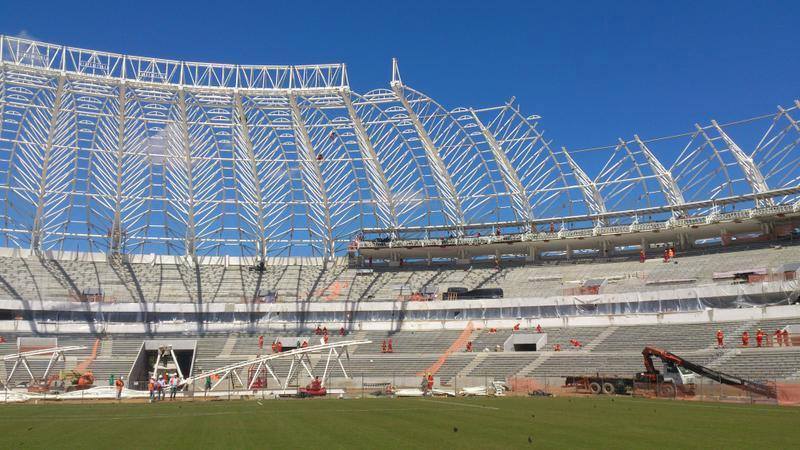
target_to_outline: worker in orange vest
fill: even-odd
[[[721,329],[719,329],[716,334],[717,343],[717,347],[724,347],[724,335]]]
[[[121,376],[115,380],[116,394],[117,401],[121,399],[122,391],[124,386],[124,382]]]
[[[759,328],[756,335],[757,347],[761,347],[763,342],[764,334],[763,330]]]
[[[742,344],[744,347],[748,347],[749,345],[749,332],[745,330],[742,335]]]

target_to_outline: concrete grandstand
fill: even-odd
[[[511,102],[495,108],[446,108],[404,84],[395,61],[390,86],[361,95],[350,90],[345,65],[283,66],[231,66],[134,57],[1,36],[0,41],[0,219],[0,356],[0,378],[7,389],[30,385],[42,371],[91,371],[98,386],[113,376],[146,381],[148,358],[186,351],[185,378],[264,356],[277,339],[287,346],[320,339],[314,332],[320,325],[329,329],[331,345],[371,341],[348,349],[346,366],[315,353],[299,358],[308,374],[325,371],[324,381],[344,389],[383,383],[413,387],[421,374],[432,373],[443,386],[520,378],[558,380],[568,375],[598,373],[631,374],[641,371],[643,346],[663,347],[716,370],[752,380],[800,380],[800,283],[800,201],[798,102],[773,114],[722,124],[715,121],[670,138],[622,139],[615,145],[580,151],[554,148],[538,129],[537,116],[526,116]],[[56,337],[58,348],[72,348],[53,363],[50,354],[24,356],[32,338]],[[759,330],[790,333],[787,342],[740,345],[739,336]],[[304,376],[292,361],[279,359],[269,368],[274,377],[300,383]],[[509,343],[515,334],[535,335],[536,347],[517,352]],[[249,365],[233,369],[238,379],[248,379]],[[717,329],[726,335],[727,346],[716,346]]]

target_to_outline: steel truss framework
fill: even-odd
[[[65,352],[87,349],[85,346],[66,346],[64,347],[57,347],[35,350],[7,355],[3,357],[3,361],[7,361],[14,360],[14,363],[3,384],[5,389],[9,389],[9,383],[19,367],[24,368],[30,378],[31,383],[35,383],[39,380],[46,380],[54,363],[61,359],[65,359]],[[30,366],[27,358],[34,356],[42,356],[45,355],[51,355],[47,366],[41,377],[37,379]]]
[[[352,340],[325,344],[313,345],[307,347],[294,349],[284,352],[270,354],[253,359],[220,367],[182,380],[180,385],[188,385],[218,374],[219,378],[211,388],[212,391],[225,380],[232,377],[236,379],[240,386],[252,389],[260,374],[267,372],[283,391],[287,391],[290,381],[303,369],[312,380],[316,377],[312,369],[314,365],[311,361],[309,355],[314,354],[322,354],[325,359],[323,373],[319,376],[322,386],[326,385],[332,373],[332,362],[338,365],[344,377],[349,378],[341,358],[349,359],[349,347],[359,345],[372,343],[368,340]],[[272,366],[273,361],[285,358],[291,360],[287,375],[282,380]],[[245,383],[237,371],[244,368],[255,368],[255,371],[249,383]]]
[[[557,222],[568,216],[607,217],[609,213],[669,206],[673,215],[703,213],[684,205],[745,194],[756,194],[750,205],[763,206],[797,201],[797,195],[771,196],[766,193],[797,186],[800,180],[798,102],[759,121],[770,122],[753,142],[736,137],[741,123],[697,125],[690,133],[661,139],[621,139],[615,146],[574,152],[553,146],[540,129],[537,116],[525,116],[512,101],[495,108],[447,108],[403,83],[395,60],[390,88],[359,94],[350,90],[345,65],[253,66],[184,62],[100,52],[0,36],[0,234],[2,245],[47,250],[84,250],[115,253],[154,253],[184,255],[307,256],[332,256],[345,250],[354,235],[365,228],[395,234],[404,230],[445,228],[459,235],[467,228],[517,222],[524,229],[544,219]],[[639,219],[629,216],[612,219],[617,223]]]

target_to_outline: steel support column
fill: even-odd
[[[237,91],[234,95],[234,114],[233,114],[235,134],[235,145],[244,151],[247,162],[252,184],[251,189],[256,211],[255,218],[258,235],[256,239],[257,253],[259,257],[260,261],[264,261],[267,255],[267,232],[264,219],[264,206],[263,193],[261,189],[261,183],[253,144],[250,135],[249,126],[240,94]],[[245,190],[249,186],[242,186]]]
[[[595,214],[606,214],[606,209],[604,199],[595,184],[582,169],[572,158],[565,147],[562,147],[562,152],[577,181],[589,208]],[[598,219],[599,223],[603,224],[603,219]]]
[[[634,135],[634,139],[655,174],[665,196],[668,202],[672,206],[681,206],[685,201],[682,192],[669,171],[667,171],[661,163],[650,150],[646,144],[640,139],[638,135]]]
[[[114,205],[112,229],[110,231],[110,254],[120,254],[122,245],[122,217],[123,181],[124,170],[123,163],[126,151],[125,141],[126,97],[126,85],[124,81],[119,84],[118,106],[117,143],[115,175],[115,190]]]
[[[479,118],[474,109],[470,108],[470,112],[474,121],[478,126],[484,138],[489,146],[496,161],[500,169],[502,177],[514,204],[514,207],[521,220],[526,221],[534,220],[534,217],[529,199],[525,188],[516,171],[507,156],[505,152],[495,137],[487,128]]]
[[[178,100],[179,126],[181,135],[182,155],[184,161],[187,179],[186,192],[187,196],[185,246],[185,255],[192,258],[196,256],[196,247],[195,242],[196,238],[195,221],[195,198],[193,174],[193,167],[188,120],[188,115],[185,96],[185,91],[182,87],[179,91]]]
[[[373,145],[362,121],[355,110],[352,103],[349,89],[343,89],[341,95],[342,99],[350,117],[362,157],[370,182],[370,188],[376,203],[376,208],[382,221],[386,223],[389,229],[393,229],[399,226],[394,198],[390,187]]]
[[[48,128],[47,140],[43,149],[42,166],[37,194],[37,201],[31,236],[31,246],[32,250],[41,250],[41,243],[43,236],[43,217],[47,194],[48,171],[51,160],[54,143],[55,135],[57,131],[58,121],[61,110],[64,93],[65,77],[62,73],[58,78],[53,107]]]
[[[324,257],[333,257],[335,252],[329,199],[327,193],[320,165],[298,103],[294,92],[288,95],[290,105],[293,128],[294,128],[297,148],[301,158],[300,163],[304,182],[309,189],[308,193],[310,196],[309,207],[319,218],[310,216],[309,220],[315,221],[321,219],[324,235]]]
[[[456,189],[448,172],[445,164],[439,154],[439,150],[422,124],[405,95],[404,86],[400,78],[396,60],[393,60],[393,79],[391,83],[391,87],[396,97],[403,107],[421,142],[431,169],[443,208],[443,212],[450,223],[457,227],[463,226],[465,222],[461,203]]]
[[[738,163],[752,189],[754,194],[757,194],[769,191],[769,188],[760,170],[755,164],[752,158],[743,151],[718,124],[715,120],[711,120],[712,125],[726,144]],[[757,204],[765,206],[774,205],[772,199],[766,198],[757,200]]]

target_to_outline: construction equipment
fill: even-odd
[[[665,350],[647,346],[642,352],[644,363],[645,371],[637,373],[634,377],[602,374],[570,376],[565,377],[565,387],[572,387],[593,394],[631,394],[635,391],[640,392],[650,392],[659,397],[673,398],[678,394],[689,396],[695,395],[695,387],[700,377],[705,378],[755,394],[771,398],[777,398],[777,392],[774,386],[748,380],[721,372],[686,360]],[[653,361],[654,357],[663,361],[665,369],[663,373],[656,369]]]
[[[777,392],[774,386],[745,379],[724,373],[686,360],[665,350],[647,346],[642,352],[646,371],[639,374],[637,378],[659,384],[671,379],[674,385],[679,379],[684,387],[691,385],[691,390],[693,394],[693,380],[686,379],[687,371],[702,377],[755,394],[771,398],[777,398]],[[665,365],[665,374],[661,374],[654,366],[653,357],[661,359]]]

